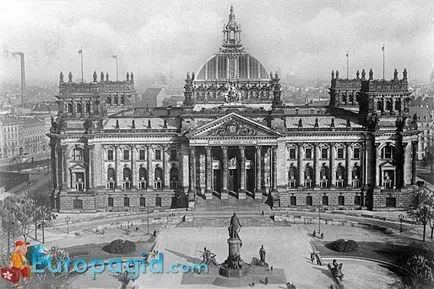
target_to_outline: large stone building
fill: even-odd
[[[416,120],[410,117],[408,107],[409,95],[406,69],[400,79],[396,70],[392,80],[374,80],[372,69],[367,77],[364,70],[353,79],[341,79],[338,72],[332,74],[330,90],[330,102],[328,106],[286,106],[281,100],[280,81],[278,75],[269,74],[259,61],[244,50],[240,37],[241,31],[231,7],[229,18],[223,32],[223,44],[219,51],[205,62],[195,74],[187,74],[184,89],[184,107],[136,108],[128,107],[134,88],[134,79],[127,74],[126,81],[112,82],[102,79],[98,82],[95,72],[93,83],[78,83],[64,82],[61,74],[58,97],[59,113],[49,135],[52,161],[53,206],[60,211],[137,210],[152,207],[190,206],[227,199],[253,199],[248,202],[272,202],[275,206],[308,207],[320,205],[329,208],[360,208],[379,209],[405,207],[416,179],[416,154],[418,135]]]

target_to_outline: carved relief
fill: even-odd
[[[231,119],[220,126],[216,128],[209,131],[207,135],[214,136],[224,136],[231,135],[236,136],[234,135],[241,136],[254,136],[258,135],[258,131],[253,128],[246,125],[238,120],[232,119]]]

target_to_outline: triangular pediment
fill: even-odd
[[[192,130],[187,135],[188,138],[217,137],[227,137],[225,136],[234,137],[278,137],[281,135],[277,132],[269,128],[268,127],[248,118],[239,115],[235,113],[231,113],[224,116],[202,126]]]

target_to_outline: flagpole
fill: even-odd
[[[347,79],[349,79],[349,53],[347,50],[346,54],[347,62]]]
[[[111,56],[114,58],[115,58],[116,62],[116,81],[118,81],[118,56],[116,55]]]
[[[84,82],[83,77],[84,77],[83,74],[83,51],[81,46],[81,48],[80,52],[81,50],[80,56],[81,54],[81,77],[82,75],[81,80],[82,84]]]
[[[383,68],[383,80],[385,80],[385,46],[383,42],[382,52],[383,56],[382,59],[383,57],[383,64],[382,62]]]

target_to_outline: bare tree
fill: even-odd
[[[411,197],[410,204],[408,212],[409,217],[413,219],[417,222],[423,224],[423,242],[425,242],[426,232],[426,226],[429,220],[430,212],[434,204],[434,199],[432,195],[426,190],[421,190],[414,193]]]

